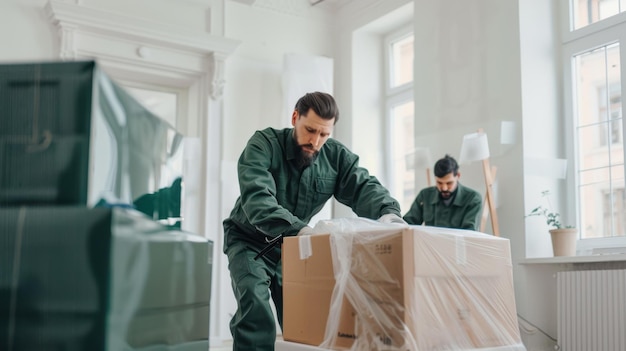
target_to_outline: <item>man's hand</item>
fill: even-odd
[[[307,235],[311,235],[313,232],[313,228],[309,226],[305,226],[298,232],[297,236]]]
[[[408,223],[406,222],[400,217],[395,214],[386,214],[381,216],[378,220],[379,222],[389,224],[395,223],[393,224],[399,224],[408,225]]]

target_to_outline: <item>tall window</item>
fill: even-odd
[[[626,235],[615,226],[622,216],[612,208],[615,203],[611,198],[624,190],[624,155],[622,121],[620,51],[620,43],[612,43],[574,56],[575,80],[577,88],[574,100],[576,104],[575,126],[578,149],[577,156],[578,190],[581,202],[580,220],[582,238],[589,238]],[[600,202],[605,206],[596,206]]]
[[[413,81],[414,38],[412,27],[406,27],[385,37],[387,76],[386,96],[388,135],[391,156],[387,161],[391,181],[390,189],[394,197],[400,201],[402,209],[408,209],[416,195],[415,170],[410,156],[414,153],[415,143]]]
[[[606,19],[622,12],[626,11],[626,0],[572,0],[572,25],[573,29],[578,29],[599,21]]]
[[[566,81],[566,91],[571,91],[571,96],[565,98],[571,106],[571,121],[573,134],[571,148],[574,161],[577,207],[577,215],[580,231],[582,248],[588,245],[593,247],[612,246],[616,241],[606,241],[607,238],[621,238],[618,245],[626,247],[625,179],[625,149],[622,95],[626,81],[621,67],[624,63],[626,34],[626,0],[571,0],[572,14],[569,33],[565,33],[563,43],[566,74],[572,74]],[[604,23],[610,16],[611,26]],[[584,32],[577,29],[588,25]]]

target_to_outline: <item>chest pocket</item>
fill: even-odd
[[[436,208],[432,204],[428,203],[423,203],[422,209],[423,213],[422,211],[423,218],[425,225],[434,225],[435,212]]]
[[[321,194],[328,195],[333,195],[334,193],[335,183],[335,179],[329,178],[316,178],[314,184],[314,188],[316,192]]]

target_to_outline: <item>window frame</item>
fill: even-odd
[[[570,30],[571,26],[570,22],[572,10],[571,1],[562,13],[563,17],[561,52],[563,65],[563,79],[564,89],[563,99],[564,105],[566,154],[571,163],[567,171],[566,188],[571,190],[566,196],[567,204],[566,212],[567,218],[575,218],[577,227],[581,228],[580,203],[580,195],[578,191],[578,145],[576,136],[575,121],[576,114],[574,100],[576,92],[575,72],[576,70],[574,57],[582,53],[617,42],[620,48],[621,84],[622,94],[626,93],[626,13],[621,13],[591,24],[576,30]],[[580,232],[577,245],[579,252],[585,254],[617,251],[622,252],[626,251],[626,236],[582,239]],[[622,147],[626,161],[626,141],[622,138]],[[625,116],[626,105],[622,101],[621,114]],[[622,123],[622,137],[626,134],[626,123]],[[623,168],[626,175],[626,162]]]
[[[393,108],[415,100],[414,93],[414,75],[412,81],[393,87],[391,86],[393,73],[393,51],[392,44],[407,37],[415,35],[413,23],[409,23],[398,27],[390,31],[383,36],[384,60],[383,59],[384,70],[384,94],[385,122],[384,126],[385,132],[385,146],[386,154],[390,156],[385,158],[386,177],[389,179],[389,190],[393,195],[403,186],[400,184],[396,184],[394,166],[397,152],[394,149],[393,141],[394,135],[392,128]],[[415,117],[415,107],[412,115]]]
[[[412,89],[410,90],[403,91],[386,99],[385,110],[386,119],[385,121],[386,125],[385,129],[387,132],[387,148],[389,157],[385,158],[386,167],[388,171],[389,189],[392,194],[396,194],[398,190],[403,190],[403,185],[395,183],[395,166],[399,157],[395,157],[399,152],[395,149],[392,141],[394,136],[393,135],[393,109],[407,103],[414,102],[414,98]],[[417,192],[417,176],[414,180],[414,185]],[[407,153],[403,153],[402,158],[406,157]],[[413,117],[415,120],[415,112],[413,112]],[[413,149],[416,147],[413,144]],[[401,202],[402,199],[397,199]],[[402,206],[403,210],[406,207]],[[415,192],[414,196],[418,194]]]

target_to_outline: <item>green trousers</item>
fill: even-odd
[[[255,257],[258,252],[249,248],[247,242],[231,243],[226,251],[228,258],[232,287],[237,303],[237,310],[230,323],[230,328],[233,339],[233,351],[274,351],[276,335],[276,324],[270,303],[270,296],[275,304],[279,324],[282,329],[282,308],[283,304],[282,285],[282,273],[281,252],[279,246],[256,260]]]

